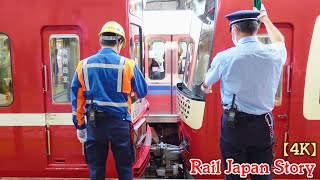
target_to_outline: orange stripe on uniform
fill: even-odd
[[[122,92],[129,94],[130,94],[132,90],[131,87],[131,81],[134,75],[134,69],[135,63],[134,61],[130,59],[126,59],[126,61],[124,67],[123,79],[122,88]]]
[[[85,91],[86,91],[83,77],[82,65],[83,61],[80,61],[78,65],[76,70],[78,77],[78,79],[82,87],[82,90]]]
[[[78,65],[76,70],[78,79],[82,87],[78,89],[77,98],[77,102],[76,117],[78,121],[78,126],[80,126],[84,124],[84,112],[83,105],[85,101],[86,100],[84,95],[84,91],[86,91],[83,75],[82,66],[83,61],[80,61]]]
[[[78,90],[77,97],[77,102],[76,117],[78,121],[78,126],[80,126],[84,124],[84,112],[83,105],[85,101],[84,91],[83,90],[79,88]]]
[[[132,102],[130,94],[131,94],[132,90],[131,85],[131,81],[134,76],[134,71],[135,63],[134,61],[130,59],[126,59],[126,62],[124,66],[123,80],[122,87],[122,92],[129,94],[128,97],[128,102],[127,100],[128,108],[128,113],[131,114],[131,106]]]

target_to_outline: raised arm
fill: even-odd
[[[280,42],[284,43],[284,38],[280,31],[276,28],[269,18],[268,18],[266,10],[263,4],[261,7],[259,19],[263,24],[264,22],[265,28],[266,26],[267,31],[272,43],[275,43]]]

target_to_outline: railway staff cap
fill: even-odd
[[[258,17],[260,14],[260,12],[252,10],[242,10],[235,12],[227,15],[226,17],[230,22],[229,26],[230,25],[231,26],[236,23],[242,21],[253,20],[258,21]]]

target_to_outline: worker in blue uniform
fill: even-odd
[[[273,146],[274,140],[272,111],[274,107],[275,97],[281,74],[287,55],[283,36],[280,32],[273,24],[268,17],[263,5],[260,12],[255,10],[241,10],[225,16],[230,22],[230,31],[235,47],[231,48],[219,53],[215,56],[207,73],[201,88],[205,93],[210,93],[213,84],[220,80],[221,95],[224,112],[221,119],[221,129],[220,144],[225,170],[227,167],[226,159],[233,159],[235,163],[266,163],[270,165],[270,173],[273,154]],[[267,45],[260,43],[256,35],[258,28],[258,19],[264,24],[272,43]],[[272,179],[271,173],[267,175],[251,175],[251,179]],[[241,179],[239,175],[233,174],[227,174],[225,179]]]
[[[125,47],[126,41],[124,30],[121,25],[113,21],[109,21],[103,26],[99,34],[101,47],[98,53],[83,60],[78,64],[71,86],[71,96],[73,115],[73,121],[77,130],[77,136],[81,143],[85,143],[85,150],[87,163],[89,167],[91,180],[105,180],[106,162],[110,143],[115,160],[118,176],[120,180],[133,180],[132,165],[135,159],[135,151],[131,135],[132,126],[130,113],[131,107],[131,94],[135,94],[139,98],[145,97],[147,93],[147,84],[143,76],[134,60],[128,59],[119,55],[121,48]],[[85,115],[87,120],[85,123]]]

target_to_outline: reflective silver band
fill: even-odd
[[[97,105],[104,106],[121,107],[128,107],[128,104],[126,102],[122,103],[111,102],[107,102],[101,101],[93,100],[93,103],[96,103]],[[86,104],[91,104],[91,100],[86,100]]]
[[[123,76],[122,78],[123,71],[125,60],[126,58],[121,56],[119,64],[119,66],[122,66],[123,68],[118,70],[117,86],[117,92],[122,92],[122,80]]]
[[[121,38],[121,36],[101,36],[99,37],[103,40],[108,40],[106,41],[111,40],[117,40]]]
[[[82,65],[83,70],[84,82],[85,80],[86,91],[90,91],[90,89],[88,77],[87,61],[87,60],[89,60],[87,58],[83,60],[83,67]]]
[[[120,69],[124,69],[124,66],[123,65],[111,64],[94,63],[90,64],[87,64],[87,68],[109,68]]]
[[[84,59],[83,62],[83,73],[86,89],[88,92],[90,89],[88,74],[88,68],[109,68],[118,69],[117,87],[117,92],[121,92],[122,90],[122,75],[124,67],[125,58],[121,56],[119,65],[115,64],[109,64],[97,63],[87,64],[87,59]]]

